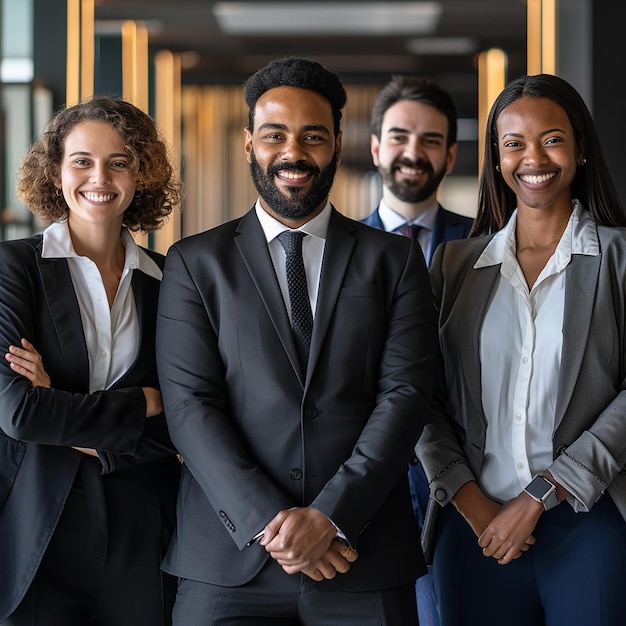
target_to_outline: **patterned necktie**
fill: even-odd
[[[302,243],[305,233],[298,231],[284,231],[277,236],[286,253],[286,273],[290,304],[291,310],[292,328],[303,373],[306,372],[310,345],[313,322],[311,309],[302,254]]]
[[[423,227],[415,224],[405,223],[396,230],[404,236],[414,239],[418,238],[419,234],[423,229]]]

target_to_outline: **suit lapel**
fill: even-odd
[[[253,209],[240,219],[234,242],[256,287],[258,293],[266,309],[283,347],[302,384],[304,384],[304,378],[299,362],[298,355],[283,297],[280,289],[263,230]]]
[[[463,339],[459,344],[459,355],[447,355],[454,360],[467,364],[463,369],[467,387],[478,413],[486,425],[486,421],[482,404],[481,383],[480,345],[480,333],[495,282],[500,274],[500,264],[471,270],[456,299],[457,303],[467,303],[466,310],[462,311],[462,315],[467,324],[467,332],[463,334]],[[471,262],[475,262],[475,257]]]
[[[354,229],[351,223],[333,208],[327,234],[322,265],[312,337],[307,378],[309,378],[314,369],[335,310],[337,301],[355,244]]]
[[[591,322],[594,300],[597,288],[601,259],[601,255],[592,256],[582,255],[572,255],[570,263],[566,270],[565,297],[565,308],[563,326],[563,341],[560,374],[557,395],[555,422],[555,431],[559,425],[567,409],[574,390],[584,355]]]
[[[54,324],[68,375],[68,379],[76,382],[76,389],[88,389],[88,355],[83,332],[79,306],[74,290],[68,265],[66,259],[45,259],[38,257],[39,266],[44,295]]]

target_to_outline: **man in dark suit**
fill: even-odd
[[[437,201],[437,194],[444,177],[452,171],[457,153],[457,111],[451,96],[436,84],[423,78],[395,75],[379,94],[372,109],[371,136],[371,152],[373,161],[382,178],[383,192],[379,207],[362,221],[370,226],[415,238],[419,241],[429,267],[436,247],[443,242],[467,237],[472,227],[473,219],[445,210]],[[415,456],[409,465],[409,477],[414,507],[419,526],[423,526],[429,495],[428,484],[421,466]],[[420,619],[423,626],[435,626],[439,623],[432,595],[432,577],[428,575],[419,579],[416,586]]]
[[[178,242],[168,252],[158,314],[158,348],[159,376],[171,435],[184,460],[176,533],[163,567],[181,579],[173,619],[177,626],[232,624],[325,626],[331,624],[407,626],[418,624],[413,581],[425,571],[405,469],[428,412],[432,385],[435,332],[430,283],[418,243],[375,230],[342,216],[327,200],[341,153],[340,119],[346,96],[338,77],[314,61],[291,57],[271,62],[246,81],[245,98],[250,111],[244,147],[260,199],[244,217]],[[306,292],[296,295],[297,278],[291,269],[285,236],[301,240]]]

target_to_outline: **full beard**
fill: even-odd
[[[309,216],[327,199],[333,183],[337,168],[337,158],[335,154],[329,165],[322,170],[316,167],[300,161],[271,165],[265,172],[258,162],[253,151],[251,151],[250,171],[253,182],[258,193],[275,214],[285,219],[300,220]],[[274,182],[274,175],[285,170],[312,173],[314,177],[309,189],[303,196],[301,187],[287,187],[288,195],[280,191]]]
[[[437,190],[446,174],[445,167],[437,172],[435,172],[430,164],[422,160],[412,163],[405,161],[401,162],[396,160],[389,169],[379,167],[379,172],[382,178],[384,186],[389,189],[394,196],[403,202],[412,203],[419,203],[431,197]],[[417,181],[401,178],[397,179],[394,175],[395,168],[400,164],[404,164],[410,167],[418,167],[426,173],[426,180],[422,185]]]

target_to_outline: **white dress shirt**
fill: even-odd
[[[421,227],[422,229],[417,238],[425,258],[430,259],[432,235],[439,206],[437,201],[415,219],[409,222],[402,216],[389,207],[383,199],[381,199],[378,210],[380,218],[384,228],[388,232],[396,232],[399,227],[405,224],[413,224]]]
[[[516,257],[515,229],[517,212],[513,214],[506,227],[495,235],[474,265],[474,269],[501,264],[500,276],[495,285],[480,334],[480,350],[482,401],[487,423],[486,443],[480,485],[489,496],[501,503],[517,496],[533,477],[550,466],[553,460],[553,434],[563,339],[562,332],[565,298],[565,271],[573,254],[598,255],[599,247],[596,226],[590,214],[575,200],[572,214],[554,253],[548,261],[530,291]]]
[[[303,239],[302,248],[303,259],[306,275],[307,285],[313,318],[315,317],[317,298],[326,237],[331,213],[331,206],[329,201],[322,212],[298,229],[308,235]],[[255,209],[265,236],[286,307],[291,323],[291,313],[285,265],[285,250],[277,238],[280,233],[290,229],[267,213],[257,200]]]
[[[134,269],[161,280],[162,276],[160,268],[145,252],[138,247],[132,237],[126,230],[121,231],[125,249],[125,261],[123,271],[113,305],[109,307],[106,291],[99,271],[95,263],[87,257],[77,255],[73,248],[67,222],[59,222],[51,225],[43,232],[42,258],[66,258],[81,314],[82,326],[89,358],[89,392],[107,389],[127,371],[135,361],[139,345],[139,327],[131,281]]]

